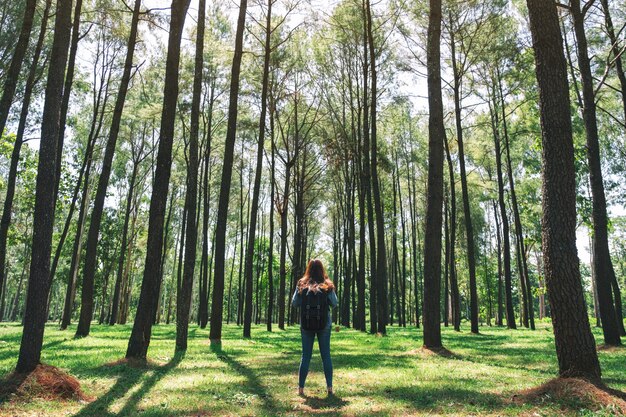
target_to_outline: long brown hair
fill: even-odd
[[[311,259],[308,263],[306,270],[302,278],[299,280],[297,286],[299,294],[305,289],[315,292],[320,291],[328,292],[335,289],[335,286],[328,276],[321,260],[317,259]]]

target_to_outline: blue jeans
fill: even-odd
[[[309,369],[315,337],[317,334],[319,348],[322,359],[324,371],[327,387],[332,387],[332,377],[333,371],[330,353],[330,347],[331,327],[329,326],[321,331],[311,331],[301,329],[302,343],[302,356],[299,371],[299,387],[303,389]]]

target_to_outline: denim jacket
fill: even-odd
[[[332,290],[327,293],[328,303],[332,309],[338,306],[338,299],[335,290]],[[302,300],[303,296],[299,293],[297,287],[292,298],[292,303],[291,303],[293,307],[300,307],[302,304]],[[329,308],[327,324],[326,328],[330,328],[332,323],[330,312]]]

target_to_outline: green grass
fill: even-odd
[[[221,350],[208,344],[208,331],[192,326],[188,351],[183,355],[174,355],[175,325],[154,326],[149,356],[156,363],[140,369],[122,365],[105,365],[124,357],[130,326],[93,326],[91,336],[81,339],[73,339],[75,327],[63,332],[51,324],[46,329],[42,361],[62,368],[80,380],[84,391],[95,399],[91,402],[33,400],[29,402],[10,401],[0,405],[0,416],[153,416],[291,416],[318,415],[322,416],[507,415],[551,416],[556,415],[609,415],[609,411],[587,411],[573,399],[565,403],[548,401],[542,404],[516,405],[510,401],[515,393],[539,385],[555,376],[557,371],[553,335],[547,324],[541,324],[536,331],[482,327],[480,335],[471,335],[466,327],[460,334],[448,329],[443,330],[443,343],[453,354],[452,358],[421,352],[421,330],[390,328],[387,337],[377,337],[343,328],[331,338],[336,397],[327,397],[321,363],[316,346],[304,398],[295,395],[300,352],[299,330],[295,328],[267,333],[262,326],[253,327],[253,340],[241,340],[241,328],[231,325],[225,327]],[[619,349],[599,352],[604,380],[614,388],[626,391],[626,351]],[[0,376],[11,372],[15,365],[21,334],[20,325],[2,323],[0,327]],[[595,330],[598,341],[601,335]]]

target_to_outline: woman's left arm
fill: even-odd
[[[301,306],[302,300],[301,294],[299,292],[297,288],[296,289],[292,298],[292,303],[291,303],[293,307],[297,307]]]
[[[329,294],[328,298],[329,302],[329,303],[333,308],[337,307],[338,303],[338,299],[335,290],[332,290]]]

